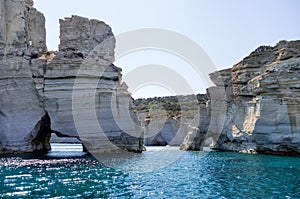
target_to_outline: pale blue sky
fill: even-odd
[[[207,53],[214,63],[217,69],[228,68],[239,61],[260,45],[274,45],[280,40],[293,40],[300,39],[300,1],[296,0],[223,0],[140,0],[53,0],[49,1],[41,0],[35,0],[35,6],[39,10],[43,12],[46,18],[47,40],[48,49],[52,50],[56,49],[59,42],[59,26],[58,19],[74,15],[78,15],[102,20],[111,26],[115,35],[128,31],[140,28],[161,28],[175,31],[188,37],[200,45]],[[150,88],[145,88],[143,92],[135,93],[135,97],[150,96],[154,96],[154,90]],[[206,86],[190,77],[194,82],[194,92],[204,92]],[[119,61],[126,74],[126,67],[132,63],[129,60]],[[182,64],[176,65],[174,60],[169,63],[174,64],[174,68],[187,67]],[[171,94],[163,91],[157,91],[157,95]],[[149,64],[149,55],[146,63],[143,64]],[[142,62],[141,55],[137,58]],[[134,55],[130,59],[135,60]]]

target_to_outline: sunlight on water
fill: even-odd
[[[63,144],[51,143],[51,151],[46,155],[49,157],[75,157],[82,156],[87,155],[85,154],[87,153],[83,152],[83,148],[81,144]]]
[[[179,159],[186,151],[180,151],[178,147],[147,147],[147,151],[141,154],[130,153],[108,154],[94,154],[95,157],[106,166],[109,167],[121,170],[125,172],[136,173],[153,172],[153,171],[161,169],[170,165]]]
[[[56,157],[49,155],[43,157],[39,156],[0,156],[0,177],[1,187],[0,198],[300,198],[300,158],[294,157],[284,157],[260,155],[253,155],[230,153],[221,153],[213,152],[209,153],[185,152],[181,154],[179,158],[164,167],[146,172],[131,172],[141,167],[137,166],[142,159],[146,159],[144,167],[149,168],[173,154],[178,154],[179,150],[175,148],[149,148],[145,153],[137,155],[133,158],[126,161],[118,168],[108,167],[103,163],[90,156],[82,155],[81,150],[62,149],[53,147],[55,154],[58,149],[69,155],[73,153],[70,157],[62,156]],[[153,156],[155,152],[166,153],[160,158]],[[81,152],[79,156],[74,155]]]

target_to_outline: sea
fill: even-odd
[[[191,198],[220,199],[245,198],[249,199],[256,198],[262,199],[269,198],[283,199],[300,198],[300,158],[266,155],[256,155],[222,152],[184,152],[175,147],[147,147],[147,151],[140,154],[119,154],[115,156],[90,154],[83,153],[81,144],[52,144],[52,151],[43,156],[25,155],[8,156],[4,155],[0,156],[0,198],[103,198]]]

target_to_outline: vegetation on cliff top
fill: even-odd
[[[194,118],[198,112],[199,104],[206,103],[208,99],[206,94],[198,94],[196,95],[190,95],[170,96],[162,97],[146,98],[142,98],[134,100],[135,109],[139,113],[146,113],[148,118],[151,117],[163,117],[172,118],[177,117]]]

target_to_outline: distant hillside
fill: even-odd
[[[169,118],[178,117],[193,118],[197,114],[198,108],[200,103],[206,103],[208,99],[206,94],[196,94],[198,95],[172,96],[163,97],[145,98],[147,99],[142,98],[134,100],[134,104],[136,109],[139,113],[148,113],[147,117],[165,117]]]

